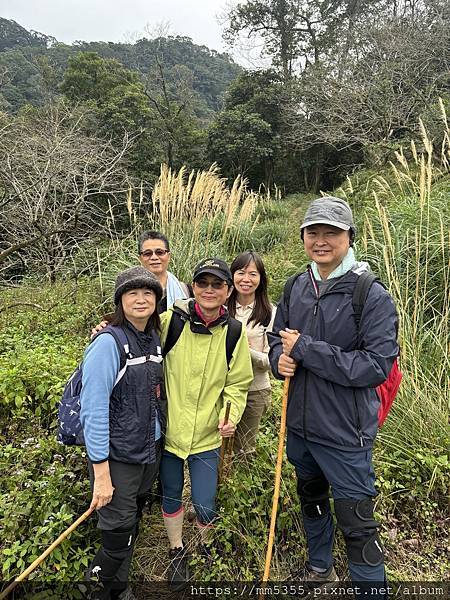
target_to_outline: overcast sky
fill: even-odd
[[[221,27],[216,17],[224,12],[226,6],[232,4],[235,0],[0,0],[0,16],[14,20],[27,29],[33,29],[42,33],[53,36],[60,41],[70,43],[76,40],[91,41],[100,41],[128,42],[144,37],[146,25],[151,29],[163,22],[170,22],[170,34],[190,36],[195,43],[220,51],[228,51],[221,37]]]

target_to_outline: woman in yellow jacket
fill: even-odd
[[[215,503],[218,475],[219,451],[222,437],[232,436],[245,408],[248,388],[253,378],[250,354],[245,327],[240,326],[240,333],[229,361],[227,359],[227,334],[232,319],[224,306],[232,290],[232,276],[227,264],[219,259],[213,258],[202,261],[194,270],[193,283],[194,300],[177,300],[173,307],[161,316],[162,326],[162,345],[166,345],[164,365],[166,388],[168,399],[168,419],[164,450],[161,462],[160,474],[163,491],[163,514],[170,545],[168,581],[172,588],[181,589],[189,579],[187,556],[183,545],[182,534],[184,511],[182,501],[184,481],[184,465],[186,460],[190,471],[192,501],[197,515],[197,525],[204,541],[208,529],[217,516]],[[184,320],[184,325],[175,344],[168,350],[167,339],[171,321],[175,318]],[[231,407],[228,423],[224,424],[225,405],[230,401]]]

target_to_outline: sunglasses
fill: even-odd
[[[158,248],[154,250],[146,250],[142,252],[140,252],[140,255],[146,258],[151,258],[154,254],[159,257],[161,257],[169,253],[169,250],[160,248]]]
[[[227,286],[227,282],[222,280],[220,281],[214,280],[216,281],[209,281],[205,279],[201,279],[194,281],[195,285],[202,289],[207,289],[210,285],[213,289],[218,290],[222,289],[226,284]]]

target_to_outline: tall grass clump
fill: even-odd
[[[415,143],[411,142],[410,159],[406,159],[404,151],[397,152],[397,162],[390,165],[391,176],[372,178],[362,193],[349,182],[343,192],[351,204],[360,203],[363,196],[364,210],[357,210],[364,215],[360,224],[362,253],[387,286],[395,301],[400,319],[401,366],[404,373],[404,379],[390,417],[380,434],[379,459],[386,473],[398,473],[401,480],[391,491],[392,495],[407,492],[412,498],[421,490],[417,484],[424,484],[429,496],[439,496],[448,490],[449,462],[448,412],[450,396],[450,347],[449,328],[450,306],[450,241],[449,226],[450,214],[449,173],[450,140],[448,124],[443,104],[441,104],[444,133],[439,163],[432,158],[437,154],[421,122],[422,150],[418,151]]]
[[[162,165],[160,177],[153,191],[148,214],[149,223],[165,232],[178,246],[177,256],[179,261],[196,258],[213,254],[222,246],[222,253],[232,257],[241,246],[242,239],[246,232],[251,232],[258,222],[258,212],[263,205],[271,202],[270,197],[260,195],[247,189],[247,181],[238,175],[232,183],[231,188],[227,188],[227,180],[221,177],[215,164],[206,171],[187,172],[184,166],[177,172],[171,171],[166,165]],[[178,271],[190,273],[191,268],[187,268],[182,264],[178,264]],[[182,236],[182,244],[177,243]]]
[[[145,230],[152,229],[160,230],[169,238],[171,247],[171,270],[182,280],[189,281],[195,264],[206,256],[219,256],[230,261],[237,253],[248,248],[263,252],[280,242],[284,233],[284,222],[274,223],[271,215],[280,213],[283,209],[280,202],[274,202],[270,192],[258,193],[248,190],[247,181],[238,176],[228,188],[226,179],[221,177],[216,166],[212,165],[207,171],[187,171],[185,167],[173,172],[167,165],[162,165],[160,176],[149,199],[145,197],[142,188],[130,189],[126,199],[129,221],[129,231],[125,234],[116,228],[113,210],[111,208],[110,239],[104,248],[99,249],[98,274],[100,280],[108,291],[117,272],[138,261],[137,246],[140,233]]]

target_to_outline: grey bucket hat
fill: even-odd
[[[128,269],[120,273],[116,278],[114,296],[114,301],[115,305],[118,305],[122,294],[132,289],[143,288],[147,288],[154,291],[158,303],[160,301],[163,293],[162,287],[155,275],[146,269],[140,266],[136,266]]]
[[[352,211],[347,202],[339,198],[331,196],[326,196],[312,201],[309,206],[305,214],[303,222],[300,228],[302,230],[306,227],[317,224],[327,224],[347,231],[352,230],[355,234],[356,228],[353,219]]]

